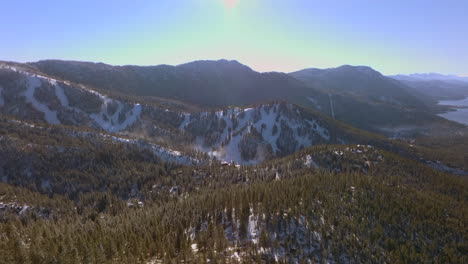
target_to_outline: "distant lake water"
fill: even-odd
[[[459,108],[461,109],[456,109],[456,111],[451,111],[444,113],[438,115],[440,116],[450,120],[468,125],[468,108]],[[447,100],[439,101],[439,105],[457,106],[461,106],[468,107],[468,97],[462,100]]]

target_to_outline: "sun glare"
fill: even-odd
[[[240,0],[223,0],[224,1],[224,5],[226,7],[224,8],[231,9],[237,6],[237,5],[239,1]]]

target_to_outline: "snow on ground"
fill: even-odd
[[[23,215],[28,209],[32,208],[32,206],[25,204],[22,205],[16,202],[6,202],[0,201],[0,210],[12,209],[18,212],[19,215]]]
[[[280,133],[279,131],[280,125],[278,121],[278,125],[275,119],[277,114],[271,108],[269,112],[266,111],[265,107],[261,107],[261,120],[254,125],[257,131],[261,132],[263,137],[266,142],[269,142],[272,147],[274,153],[275,152],[279,149],[278,148],[276,142],[278,138]],[[276,124],[278,127],[278,131],[274,136],[273,133],[273,129]],[[266,125],[265,129],[262,130],[262,124]]]
[[[53,111],[49,109],[49,107],[40,102],[34,97],[34,93],[36,89],[37,88],[41,86],[41,78],[31,75],[26,79],[28,80],[27,84],[27,88],[25,92],[23,94],[25,97],[27,102],[31,103],[34,108],[39,111],[43,113],[44,113],[44,117],[46,121],[50,124],[60,124],[60,121],[58,120],[56,111]]]
[[[55,87],[55,92],[56,96],[59,100],[62,106],[67,107],[69,106],[68,98],[66,96],[63,89],[60,85],[56,84]]]
[[[313,97],[307,97],[307,98],[310,102],[314,104],[314,105],[317,109],[321,109],[321,106],[319,104],[317,99]]]
[[[191,244],[191,248],[193,253],[197,253],[198,251],[198,246],[195,242],[194,244]]]
[[[167,162],[173,162],[175,163],[188,165],[195,164],[199,163],[199,161],[193,158],[186,155],[183,155],[181,152],[162,147],[151,143],[151,147],[154,153],[163,160]]]
[[[109,132],[118,132],[123,130],[134,123],[139,117],[141,113],[142,109],[141,104],[134,104],[132,109],[123,113],[124,103],[110,98],[95,91],[91,90],[81,87],[80,89],[98,96],[102,102],[101,107],[101,112],[96,114],[91,114],[90,117],[101,128]],[[64,93],[63,88],[59,85],[55,83],[55,91],[57,98],[61,101],[62,106],[69,107],[68,99]],[[106,114],[110,103],[117,103],[117,109],[113,115],[109,116]],[[123,122],[119,121],[121,113],[125,115]],[[81,111],[77,109],[73,109],[76,111]]]
[[[155,156],[166,162],[170,162],[183,165],[189,165],[198,164],[202,162],[202,161],[178,151],[167,148],[151,143],[142,140],[125,138],[107,134],[102,133],[78,131],[74,130],[69,130],[70,135],[75,136],[83,137],[93,139],[91,138],[97,137],[112,141],[118,143],[130,144],[138,147],[151,150]],[[25,126],[30,128],[43,129],[49,129],[39,126],[35,125],[21,121],[15,120],[9,120],[10,123],[20,126]],[[42,188],[48,188],[47,184]]]
[[[109,132],[118,132],[125,129],[132,124],[137,120],[141,113],[142,108],[140,104],[135,104],[132,109],[124,113],[125,117],[124,121],[120,123],[119,118],[123,110],[124,105],[120,102],[104,97],[103,103],[101,107],[101,112],[96,114],[91,114],[90,117],[103,129]],[[105,113],[107,112],[108,104],[114,102],[118,104],[117,111],[111,116],[107,116],[107,118],[104,118]]]
[[[80,89],[86,92],[94,94],[98,96],[102,102],[101,107],[101,112],[96,114],[89,115],[90,118],[101,128],[109,132],[118,132],[124,130],[137,121],[140,116],[143,107],[139,104],[134,104],[130,110],[123,112],[125,103],[112,99],[95,91],[86,88],[82,86],[75,86],[74,89]],[[34,97],[34,93],[37,88],[41,86],[41,82],[45,81],[50,83],[55,88],[55,95],[59,101],[62,107],[81,113],[85,113],[80,109],[69,106],[69,101],[62,87],[57,80],[34,74],[22,71],[19,71],[27,77],[27,89],[23,94],[27,102],[31,103],[35,109],[43,113],[44,113],[44,120],[50,124],[59,124],[61,123],[57,116],[57,111],[53,111],[46,105],[40,102]],[[108,109],[110,103],[117,103],[117,109],[113,115],[106,118],[104,116]],[[2,93],[2,89],[0,86],[0,107],[4,104]],[[14,68],[0,64],[0,67],[11,69]],[[123,120],[120,123],[120,115],[124,116]],[[65,84],[69,85],[66,81]],[[13,70],[17,71],[16,68]]]
[[[259,107],[242,109],[236,108],[232,108],[225,111],[219,111],[215,113],[216,117],[219,121],[224,120],[226,126],[220,135],[218,141],[212,146],[204,147],[202,136],[197,138],[195,144],[198,150],[205,152],[219,160],[238,163],[251,164],[258,162],[254,160],[250,161],[244,161],[241,157],[239,148],[239,144],[245,135],[251,133],[253,128],[261,134],[264,142],[270,144],[274,153],[279,150],[277,141],[281,133],[281,125],[282,123],[291,128],[293,132],[293,137],[299,145],[305,147],[310,146],[314,143],[310,137],[310,131],[326,140],[330,140],[330,136],[327,129],[323,127],[315,120],[295,119],[287,116],[283,112],[279,113],[279,103],[271,106],[264,105]],[[189,114],[185,114],[184,120],[178,129],[184,130],[190,122],[197,122]],[[312,127],[303,135],[299,135],[298,130],[306,128],[308,126]],[[209,113],[202,113],[199,119],[210,118]],[[237,125],[234,129],[233,120],[237,120]],[[277,129],[276,133],[272,132]]]
[[[250,213],[248,227],[248,239],[252,241],[255,245],[256,244],[259,242],[259,237],[260,233],[258,229],[258,221],[257,216],[254,215],[252,209],[250,209]]]
[[[318,262],[322,256],[327,259],[326,263],[335,263],[329,259],[330,255],[321,256],[323,252],[321,250],[324,245],[321,242],[320,226],[319,221],[324,221],[323,217],[320,213],[314,216],[306,217],[303,215],[293,216],[289,216],[288,213],[277,214],[277,224],[267,227],[266,215],[255,214],[251,207],[246,228],[246,237],[242,238],[238,235],[241,227],[240,220],[234,209],[232,212],[232,217],[228,218],[228,210],[225,208],[221,222],[224,227],[224,235],[228,243],[224,252],[228,259],[235,260],[242,262],[248,253],[245,249],[245,245],[251,243],[257,245],[256,249],[259,254],[278,260],[286,258],[289,263],[300,263],[299,260],[305,257]],[[190,245],[193,253],[197,255],[200,254],[197,238],[198,234],[207,230],[209,222],[205,221],[197,228],[191,227],[185,230],[185,234],[190,236],[190,240],[193,241]],[[260,234],[264,231],[270,242],[268,247],[259,244]],[[301,249],[293,254],[291,254],[293,249]],[[326,250],[330,252],[330,244]]]
[[[98,134],[102,137],[111,140],[115,142],[130,144],[135,145],[142,148],[147,148],[151,150],[154,154],[162,160],[166,162],[171,162],[184,165],[189,165],[196,164],[200,163],[200,161],[187,155],[185,155],[179,151],[174,150],[160,146],[158,145],[135,139],[131,139],[114,136],[109,135],[105,134]],[[90,132],[81,132],[83,135]]]
[[[37,128],[41,129],[44,127],[34,125],[23,121],[15,120],[10,120],[7,122],[14,123],[20,125],[26,126],[32,128]]]
[[[323,138],[327,140],[330,140],[330,136],[328,130],[325,128],[319,125],[316,120],[305,120],[313,127],[314,127],[315,132],[316,132]]]
[[[184,119],[183,121],[179,127],[180,130],[184,130],[189,122],[190,122],[190,114],[186,113],[183,113]]]
[[[9,64],[0,63],[0,68],[12,70],[12,71],[16,72],[18,71],[16,67],[8,65]]]
[[[109,132],[119,132],[124,130],[137,121],[140,116],[142,110],[142,106],[138,103],[133,105],[132,109],[129,110],[123,113],[124,103],[110,98],[105,95],[103,95],[96,91],[91,90],[81,87],[81,89],[87,92],[97,95],[100,99],[102,103],[100,112],[96,114],[91,114],[89,117],[101,128]],[[63,92],[63,88],[62,88],[57,85],[56,88],[56,94],[63,106],[68,106],[68,102],[67,98]],[[111,117],[107,114],[108,108],[111,103],[117,103],[117,109]],[[121,123],[120,121],[120,116],[122,113],[125,117]]]
[[[309,167],[313,166],[313,168],[318,169],[319,165],[318,167],[317,163],[313,160],[311,155],[307,155],[306,158],[306,160],[304,164],[305,166]]]

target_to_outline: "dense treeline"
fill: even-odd
[[[183,166],[164,162],[146,149],[101,137],[81,135],[94,135],[93,131],[63,127],[32,127],[28,124],[3,120],[0,124],[0,178],[4,183],[0,183],[0,263],[182,263],[233,263],[312,262],[389,263],[418,263],[422,262],[467,263],[467,208],[468,191],[466,179],[438,172],[422,164],[369,145],[323,145],[305,149],[289,156],[254,166],[235,166],[212,161],[196,166]]]
[[[429,136],[417,138],[414,144],[417,145],[417,150],[421,153],[420,155],[425,157],[431,160],[439,160],[446,164],[450,166],[455,167],[461,168],[468,171],[468,155],[466,151],[468,148],[468,135],[466,135],[467,129],[461,129],[458,133],[447,136],[448,135],[437,137]]]
[[[316,173],[292,179],[232,187],[169,199],[165,204],[149,205],[142,209],[122,208],[117,215],[104,212],[97,217],[64,217],[56,221],[39,220],[25,223],[12,221],[0,226],[0,230],[5,237],[0,246],[6,263],[101,263],[115,263],[144,262],[152,258],[167,262],[177,263],[184,259],[196,263],[203,262],[207,259],[214,261],[234,261],[232,248],[239,250],[245,261],[255,262],[261,259],[267,262],[271,256],[260,252],[284,250],[283,259],[288,262],[297,258],[340,261],[345,260],[356,263],[369,262],[419,262],[434,261],[444,263],[463,263],[466,259],[466,193],[466,186],[452,185],[450,189],[459,190],[449,195],[424,189],[418,190],[406,185],[393,185],[399,181],[398,176],[383,182],[377,177],[370,177],[360,174],[344,174]],[[257,244],[249,240],[249,215],[261,216],[264,233]],[[285,230],[301,223],[306,227],[302,238],[295,237],[301,232],[289,233]],[[235,239],[227,240],[225,234],[233,229]],[[195,235],[190,237],[189,230],[193,226]],[[192,244],[197,244],[198,252],[194,252]],[[236,225],[231,223],[235,220],[240,222]]]

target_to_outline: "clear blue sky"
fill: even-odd
[[[343,64],[368,65],[385,74],[424,72],[448,73],[468,76],[468,0],[395,0],[391,1],[367,0],[152,0],[13,0],[2,2],[0,6],[0,59],[24,62],[45,59],[61,59],[105,62],[111,64],[136,64],[140,65],[177,64],[200,59],[236,59],[259,71],[283,71],[287,72],[309,67],[335,67]]]

